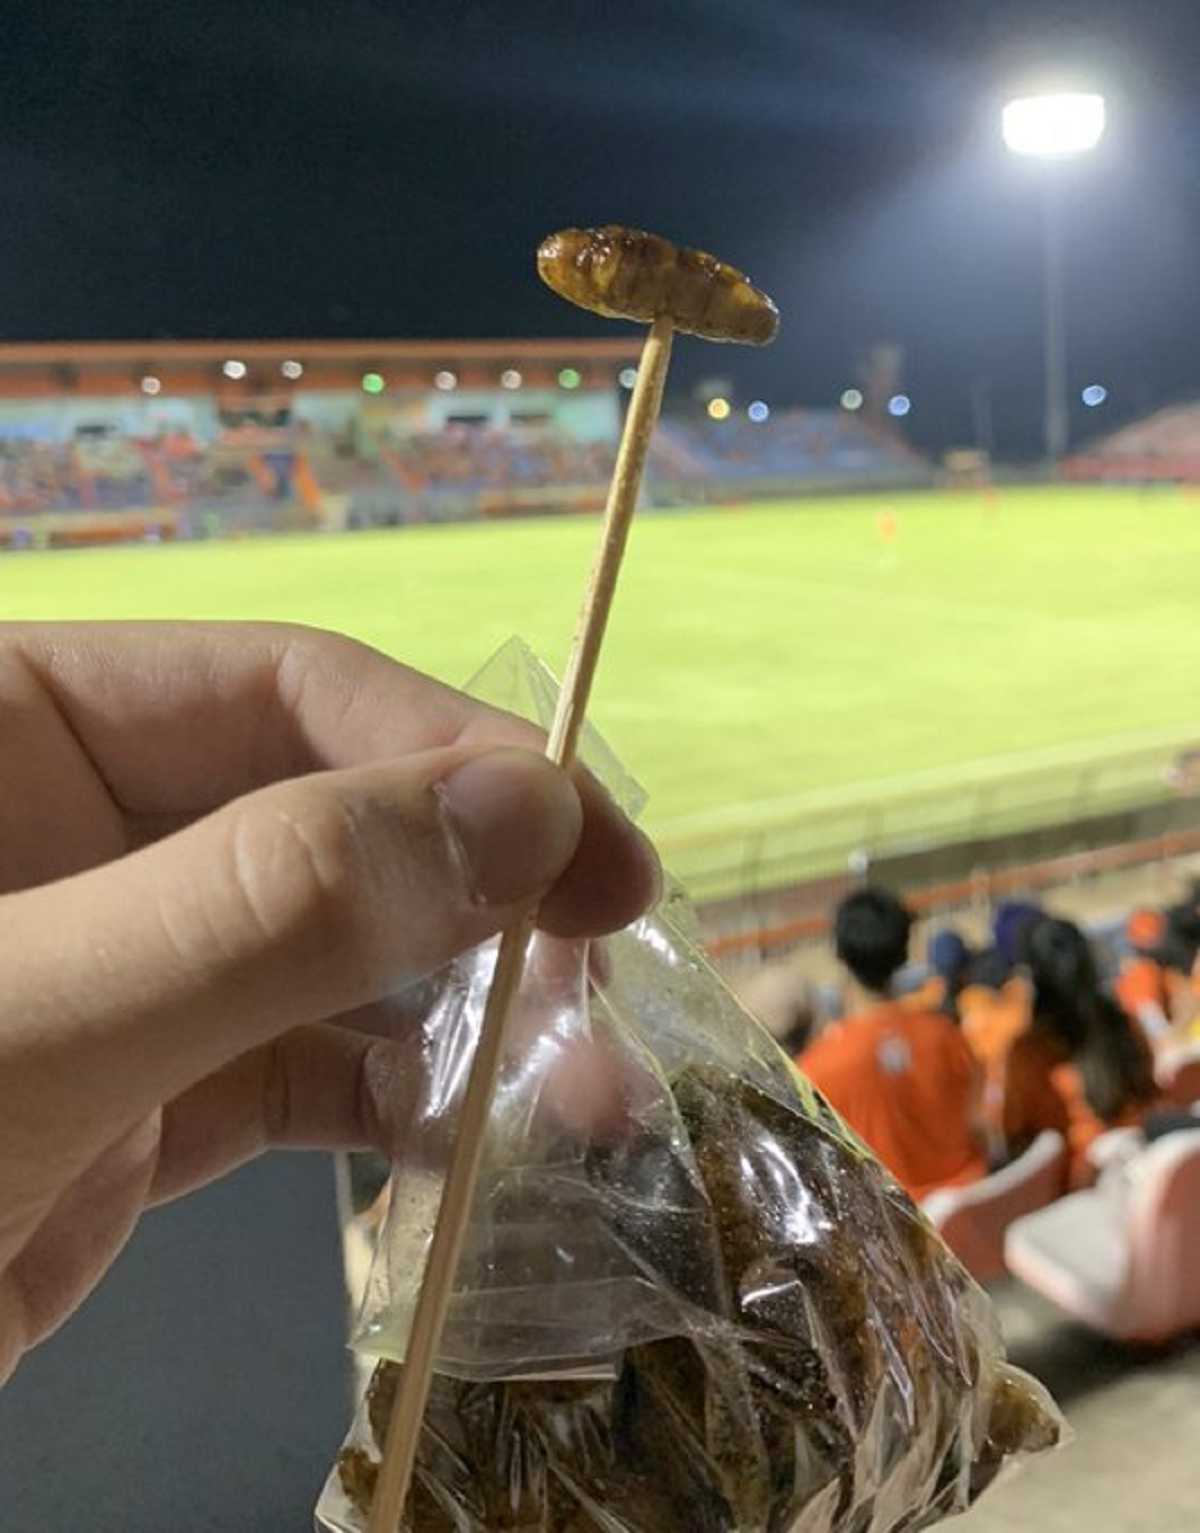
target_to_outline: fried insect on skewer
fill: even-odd
[[[764,345],[774,339],[780,318],[775,304],[737,269],[705,252],[676,246],[661,236],[613,224],[587,229],[565,229],[547,237],[538,249],[538,273],[551,289],[567,300],[603,316],[651,322],[660,317],[668,317],[676,330],[712,340]]]
[[[779,317],[773,303],[730,267],[710,256],[678,250],[663,239],[610,226],[608,247],[622,294],[640,293],[637,308],[600,307],[598,311],[651,321],[622,433],[606,506],[600,546],[593,564],[546,749],[547,757],[563,768],[572,763],[591,690],[654,425],[658,415],[676,327],[714,340],[763,342],[772,338]],[[369,1533],[396,1533],[410,1485],[416,1449],[478,1169],[488,1114],[501,1058],[506,1017],[520,981],[537,914],[535,907],[503,933],[465,1092],[458,1131],[408,1337],[407,1352],[370,1512]],[[575,292],[566,291],[547,275],[572,262],[567,250],[594,249],[591,231],[567,231],[542,242],[538,268],[555,291],[592,309],[603,302],[602,261],[575,262]]]

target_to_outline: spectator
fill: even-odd
[[[976,1072],[969,1051],[957,1027],[941,1012],[905,1007],[892,993],[893,978],[906,961],[913,916],[893,893],[870,886],[847,897],[836,910],[834,934],[836,954],[849,973],[848,1016],[826,1027],[798,1059],[802,1069],[915,1199],[939,1186],[966,1183],[982,1175],[986,1166],[973,1130]]]
[[[1189,898],[1166,909],[1162,959],[1167,971],[1173,1029],[1172,1042],[1200,1042],[1200,892],[1194,879]]]
[[[1140,908],[1130,912],[1124,931],[1130,952],[1122,961],[1114,985],[1115,996],[1127,1016],[1138,1023],[1151,1047],[1156,1047],[1172,1035],[1172,992],[1166,959],[1167,937],[1167,921],[1162,912],[1147,908]]]
[[[1056,1129],[1069,1141],[1071,1184],[1080,1185],[1090,1179],[1086,1151],[1094,1139],[1107,1128],[1138,1123],[1157,1097],[1151,1057],[1144,1039],[1112,1000],[1101,992],[1093,951],[1082,931],[1068,920],[1045,916],[1024,931],[1023,948],[1032,988],[1029,1025],[998,1063],[1000,1091],[988,1094],[986,1103],[1000,1114],[994,1125],[1008,1159],[1020,1154],[1043,1129]]]
[[[958,999],[967,975],[972,955],[969,946],[955,929],[947,927],[935,931],[930,938],[926,955],[928,972],[921,984],[901,997],[903,1004],[914,1008],[940,1011],[954,1021],[959,1022]]]
[[[1024,901],[1006,901],[999,904],[993,916],[992,928],[993,948],[999,969],[1003,969],[1005,977],[1012,973],[1022,958],[1025,938],[1034,923],[1043,917],[1044,911],[1035,903]]]
[[[798,1054],[809,1042],[813,1031],[816,1008],[812,984],[791,962],[780,962],[760,967],[738,987],[740,998],[784,1052],[791,1056]]]
[[[958,998],[958,1013],[971,1051],[988,1077],[987,1094],[994,1096],[996,1071],[1015,1040],[1029,1025],[1031,997],[1028,980],[1018,963],[1023,936],[1043,913],[1040,907],[1027,902],[1001,902],[993,916],[991,945],[968,958]],[[994,1124],[999,1101],[993,1101],[986,1119]]]

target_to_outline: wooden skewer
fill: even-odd
[[[520,981],[537,914],[535,907],[503,934],[465,1095],[457,1134],[412,1321],[405,1360],[386,1437],[367,1533],[397,1533],[411,1480],[422,1423],[476,1181],[490,1105],[501,1060],[507,1016]],[[645,343],[608,494],[599,550],[594,561],[547,746],[546,756],[564,768],[573,761],[595,673],[670,359],[673,326],[666,316],[654,320]]]

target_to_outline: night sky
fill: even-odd
[[[678,396],[710,374],[777,403],[829,404],[853,377],[855,358],[874,341],[902,345],[913,438],[932,446],[972,438],[972,397],[988,402],[1001,454],[1036,451],[1041,414],[1039,166],[1010,157],[998,139],[998,107],[1037,62],[1070,62],[1109,97],[1109,134],[1093,156],[1058,168],[1068,209],[1071,387],[1100,380],[1112,393],[1102,411],[1075,410],[1074,436],[1098,431],[1200,388],[1200,3],[1196,0],[679,0],[475,0],[188,0],[4,1],[0,88],[0,338],[11,339],[190,337],[567,335],[617,332],[554,299],[533,276],[532,254],[541,235],[564,224],[618,221],[653,229],[739,264],[778,299],[785,325],[769,352],[681,344],[673,381]]]

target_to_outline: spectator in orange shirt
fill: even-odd
[[[826,1027],[797,1063],[912,1196],[918,1199],[939,1186],[962,1184],[982,1176],[986,1166],[973,1127],[977,1072],[957,1025],[942,1013],[905,1007],[891,992],[893,977],[906,961],[913,916],[889,890],[869,887],[851,894],[837,909],[834,927],[835,951],[849,973],[847,1017]]]
[[[1166,937],[1166,919],[1160,911],[1141,907],[1131,912],[1124,927],[1131,952],[1122,962],[1113,986],[1115,996],[1125,1013],[1139,1024],[1152,1047],[1171,1032],[1171,1000],[1166,969],[1160,958]]]
[[[967,1041],[990,1080],[1016,1038],[1028,1027],[1030,1012],[1029,981],[1018,965],[1024,935],[1043,914],[1041,907],[1025,902],[1002,902],[997,908],[992,923],[992,945],[971,959],[959,996],[959,1014]]]
[[[1100,991],[1094,955],[1085,935],[1075,924],[1059,918],[1043,917],[1025,932],[1024,953],[1033,989],[1029,1027],[1012,1043],[1001,1065],[998,1131],[1009,1159],[1021,1153],[1044,1128],[1063,1133],[1070,1149],[1070,1179],[1074,1186],[1090,1180],[1085,1152],[1095,1138],[1108,1128],[1140,1122],[1156,1096],[1151,1055],[1143,1037],[1115,1003]]]

